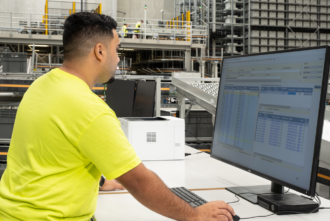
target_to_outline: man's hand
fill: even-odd
[[[117,189],[121,190],[125,190],[125,188],[119,183],[115,180],[108,180],[106,179],[103,186],[99,189],[102,191],[111,191]]]
[[[222,201],[213,201],[215,202],[210,202],[201,206],[197,207],[196,209],[198,212],[199,216],[197,220],[202,221],[233,221],[232,216],[236,214],[235,213],[232,207]]]
[[[236,215],[230,206],[223,202],[212,202],[196,208],[191,207],[190,205],[172,193],[166,185],[162,182],[158,176],[148,169],[141,163],[141,164],[116,179],[132,194],[132,196],[142,204],[153,211],[167,217],[180,221],[232,221],[232,215]]]

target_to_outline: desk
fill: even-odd
[[[200,154],[188,156],[184,161],[162,161],[144,162],[145,166],[151,170],[157,173],[160,178],[170,187],[179,187],[184,186],[190,189],[214,188],[240,186],[259,185],[270,185],[270,181],[244,171],[212,158],[208,154],[202,153]],[[105,221],[109,220],[124,221],[140,220],[147,221],[159,221],[172,220],[155,213],[144,207],[129,194],[104,194],[99,195],[97,208],[95,214],[96,221]],[[242,217],[246,217],[271,214],[271,212],[257,205],[252,204],[241,198],[239,203],[231,204],[238,216]],[[318,213],[305,215],[273,216],[257,219],[261,220],[309,220],[313,221],[318,220],[328,220],[330,216],[330,210],[322,210]],[[208,201],[221,200],[228,202],[237,201],[233,194],[225,190],[215,190],[193,191]],[[330,207],[330,201],[321,197],[322,207]],[[196,153],[200,151],[186,146],[186,153]]]

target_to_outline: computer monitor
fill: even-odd
[[[133,117],[153,117],[154,115],[155,104],[155,100],[156,82],[150,82],[138,81],[137,85],[136,90],[135,100],[133,110]]]
[[[135,92],[136,82],[134,81],[120,80],[116,80],[112,83],[107,85],[107,89],[105,93],[106,95],[106,102],[112,110],[116,113],[117,117],[133,117],[133,108],[135,96]]]
[[[319,47],[295,50],[281,51],[259,54],[224,58],[223,63],[221,80],[220,84],[211,156],[222,161],[272,181],[272,185],[268,186],[240,187],[226,188],[237,194],[250,201],[256,204],[257,194],[266,193],[283,193],[284,186],[313,197],[315,191],[324,115],[329,71],[329,46]]]

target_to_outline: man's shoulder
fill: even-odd
[[[97,95],[90,90],[86,83],[74,76],[57,71],[59,69],[55,69],[46,74],[35,81],[24,97],[23,101],[26,100],[33,101],[37,103],[42,103],[46,105],[54,111],[58,111],[64,113],[68,115],[72,113],[78,116],[82,114],[85,115],[91,115],[95,116],[99,115],[103,113],[107,113],[111,110],[107,104]]]

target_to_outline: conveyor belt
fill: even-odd
[[[177,93],[181,94],[186,98],[194,102],[205,109],[205,110],[214,115],[216,112],[216,107],[218,92],[219,83],[213,83],[215,82],[219,82],[220,78],[172,78],[172,83],[176,88]],[[211,83],[201,83],[202,81],[206,82],[213,82]]]

